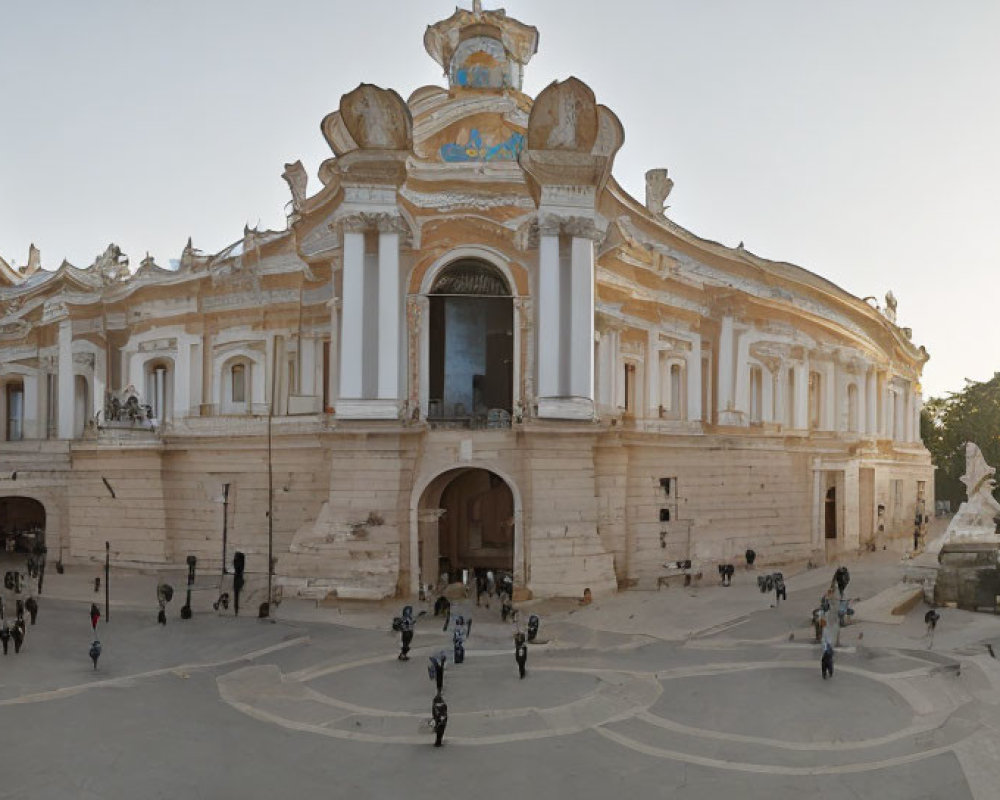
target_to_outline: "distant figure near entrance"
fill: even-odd
[[[822,676],[824,680],[828,677],[832,678],[834,669],[834,650],[831,642],[825,641],[823,645],[823,649],[821,659],[821,668]]]

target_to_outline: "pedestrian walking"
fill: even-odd
[[[486,594],[486,606],[489,607],[489,596],[487,592],[487,584],[485,575],[477,570],[475,577],[476,591],[476,604],[478,608],[481,604],[481,597]]]
[[[92,603],[90,611],[90,618],[92,626],[92,629],[96,631],[96,627],[101,615],[100,611],[98,607],[95,603]]]
[[[940,614],[934,609],[930,609],[925,615],[925,622],[927,626],[927,635],[930,637],[928,645],[928,649],[932,649],[934,633],[936,628],[936,625],[940,618]]]
[[[526,672],[527,649],[524,634],[518,632],[515,636],[515,660],[518,667],[520,679],[524,679]]]
[[[832,678],[834,670],[834,649],[830,640],[824,641],[821,659],[821,668],[822,676],[824,680],[828,677]]]
[[[23,599],[17,597],[16,602],[16,620],[23,620],[25,612],[25,604]]]
[[[439,695],[443,689],[443,682],[446,657],[446,652],[442,650],[435,656],[429,656],[430,664],[428,668],[429,678],[436,681],[436,688]]]
[[[11,637],[11,632],[5,619],[0,626],[0,644],[2,644],[3,653],[6,657],[8,653],[9,642]]]
[[[448,709],[441,693],[439,691],[435,696],[432,703],[432,718],[434,726],[434,731],[436,735],[435,747],[441,747],[443,743],[443,736],[447,725],[448,717]]]
[[[464,662],[465,649],[464,644],[465,635],[464,631],[464,627],[461,623],[461,617],[459,617],[454,628],[453,635],[454,662],[456,665]]]
[[[89,651],[89,655],[93,663],[95,671],[96,670],[98,661],[102,651],[102,647],[99,640],[94,640]]]
[[[38,606],[37,600],[33,595],[25,601],[25,607],[30,617],[31,625],[35,625],[37,620]]]
[[[787,600],[787,592],[782,573],[778,572],[773,574],[774,589],[776,594],[776,607],[779,605],[781,600]]]
[[[503,622],[507,622],[512,613],[512,607],[508,595],[501,593],[501,617]]]
[[[486,574],[487,590],[487,595],[491,596],[495,595],[496,591],[496,583],[494,574],[492,570],[488,570]]]
[[[398,659],[402,661],[410,660],[408,654],[414,633],[414,621],[412,615],[412,607],[406,606],[403,611],[403,615],[399,620],[399,629],[401,633],[401,650]]]
[[[850,574],[846,566],[841,566],[835,571],[831,590],[835,584],[839,592],[840,596],[842,599],[847,586],[850,582]]]
[[[11,634],[14,644],[15,654],[19,653],[24,641],[25,635],[25,631],[23,619],[15,621]]]

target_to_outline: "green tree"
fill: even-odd
[[[959,479],[965,472],[965,442],[972,442],[979,446],[987,463],[993,466],[1000,465],[1000,373],[996,373],[991,380],[984,382],[966,381],[966,387],[960,392],[951,394],[946,397],[928,399],[921,413],[921,436],[937,468],[935,476],[935,495],[937,499],[951,501],[953,509],[966,498],[965,488]]]

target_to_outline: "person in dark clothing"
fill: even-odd
[[[90,616],[92,627],[96,632],[96,626],[101,615],[98,606],[94,603],[92,603],[90,611]]]
[[[96,670],[98,661],[102,651],[101,643],[95,639],[89,651],[89,655],[93,662],[95,671]]]
[[[16,621],[13,627],[11,635],[14,643],[15,654],[19,653],[25,637],[24,621],[22,619]]]
[[[443,681],[446,658],[446,652],[442,650],[437,656],[431,656],[429,659],[431,663],[428,670],[430,679],[435,680],[438,694],[442,693],[443,687]]]
[[[501,616],[503,622],[507,622],[512,612],[512,607],[508,595],[502,593],[501,598]]]
[[[36,598],[32,596],[25,601],[25,607],[30,617],[30,621],[32,625],[36,624],[38,609],[38,604]]]
[[[434,725],[434,731],[436,735],[435,747],[441,747],[444,733],[447,725],[448,717],[448,711],[447,706],[440,692],[435,695],[432,705],[432,717]]]
[[[834,652],[832,644],[828,641],[824,642],[821,660],[821,668],[822,676],[824,680],[828,677],[832,678],[834,670]]]
[[[479,572],[477,572],[475,576],[476,592],[476,603],[477,607],[480,606],[481,596],[486,595],[487,608],[489,604],[489,598],[487,593],[486,580],[485,575]]]
[[[23,599],[19,598],[16,601],[16,620],[23,620],[25,612],[25,604]]]
[[[520,679],[524,679],[526,672],[527,649],[524,634],[518,632],[515,636],[515,660],[518,667]]]
[[[404,613],[399,622],[399,627],[401,634],[401,651],[397,659],[404,661],[409,659],[408,653],[410,649],[410,644],[413,638],[414,632],[414,621],[412,615],[412,610],[409,614],[405,608]]]
[[[11,637],[11,633],[8,625],[6,621],[3,621],[0,625],[0,645],[1,643],[5,657],[8,653],[9,642]]]
[[[843,598],[847,586],[850,582],[850,575],[846,566],[840,566],[835,572],[833,582],[839,590],[840,597]]]
[[[462,617],[460,617],[456,620],[456,624],[453,632],[454,664],[460,664],[464,662],[465,648],[464,649],[465,632]]]
[[[782,600],[787,600],[787,593],[782,573],[774,573],[774,587],[776,594],[776,607],[780,602]]]

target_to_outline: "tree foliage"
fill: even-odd
[[[941,398],[932,398],[926,402],[921,413],[921,436],[937,468],[935,476],[935,495],[937,499],[951,501],[953,509],[966,498],[965,488],[959,479],[965,472],[965,442],[972,442],[979,446],[987,463],[992,466],[1000,466],[1000,373],[996,373],[991,380],[984,382],[967,381],[966,387],[960,392]]]

